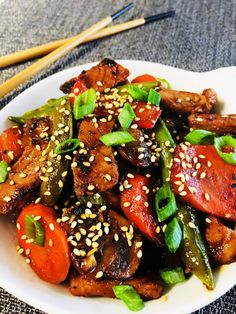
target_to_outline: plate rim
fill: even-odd
[[[154,62],[145,61],[139,60],[135,60],[119,59],[115,61],[121,64],[126,63],[135,63],[142,64],[146,63],[152,65],[159,66],[159,67],[168,69],[171,71],[180,71],[183,73],[188,73],[191,75],[204,75],[215,74],[216,72],[229,71],[236,71],[236,66],[223,67],[209,71],[201,72],[196,72],[158,63]],[[88,68],[98,63],[96,62],[90,62],[92,63],[81,64],[74,67],[68,68],[53,74],[37,82],[26,89],[21,93],[15,97],[5,106],[0,110],[0,117],[7,107],[13,103],[22,97],[28,96],[26,95],[31,92],[31,89],[40,87],[41,83],[51,79],[51,78],[62,74],[69,73],[72,71],[79,69],[84,66],[84,67]],[[18,288],[14,289],[14,285],[9,284],[5,284],[0,279],[0,283],[3,288],[7,291],[28,304],[47,312],[48,310],[48,305],[44,307],[44,302],[38,302],[37,298],[32,304],[32,298],[28,297]],[[191,306],[191,311],[197,310],[204,306],[205,306],[214,301],[219,297],[224,295],[228,290],[235,286],[236,283],[233,283],[231,287],[226,287],[224,291],[222,291],[216,296],[209,298],[209,302],[207,304],[204,300],[201,305],[195,306]],[[48,313],[65,313],[63,310],[62,312],[52,305],[52,307]],[[147,312],[143,311],[144,314]]]

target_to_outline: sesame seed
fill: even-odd
[[[25,254],[28,255],[29,255],[31,251],[28,247],[28,249],[26,249]]]
[[[145,207],[148,207],[149,206],[148,202],[144,202]]]
[[[183,159],[185,158],[185,154],[182,152],[180,152],[179,155],[180,158]]]
[[[183,191],[178,194],[181,196],[186,196],[187,194],[187,192],[185,191]]]
[[[174,158],[174,161],[178,163],[182,162],[181,161],[180,159],[176,158]]]
[[[197,163],[195,168],[196,170],[200,169],[201,165],[200,163]]]
[[[68,160],[72,160],[72,157],[68,155],[65,155],[65,158]]]
[[[144,242],[140,241],[136,243],[135,246],[137,248],[138,248],[142,247],[143,243]]]
[[[99,86],[103,86],[102,82],[98,81],[95,83]]]
[[[50,223],[49,226],[50,230],[53,231],[55,230],[54,224],[52,223]]]
[[[178,191],[181,192],[184,190],[184,184],[182,184],[178,187]]]
[[[137,257],[140,258],[142,257],[142,250],[139,250],[137,253]]]
[[[40,149],[42,148],[38,145],[35,146],[38,151],[42,150]]]
[[[109,234],[109,227],[105,227],[104,230],[105,234]]]
[[[101,271],[100,271],[96,273],[95,277],[98,279],[102,277],[103,276],[103,272]]]
[[[207,158],[203,155],[199,155],[199,158],[203,159]]]
[[[156,160],[156,158],[153,154],[150,159],[151,162],[155,162]]]
[[[141,201],[141,196],[139,195],[137,196],[136,196],[135,200],[139,201],[140,199]]]
[[[208,193],[205,193],[204,195],[206,200],[209,201],[210,199],[210,197]]]
[[[23,240],[27,239],[27,236],[25,234],[21,236],[22,241]]]
[[[80,228],[79,230],[82,235],[86,235],[87,233],[85,229],[84,228]]]
[[[187,168],[186,163],[187,162],[183,161],[181,163],[183,169],[186,169]]]
[[[193,222],[189,222],[188,225],[190,228],[195,229],[196,227],[194,223]]]
[[[208,218],[207,218],[204,220],[208,223],[211,223],[211,220]]]
[[[111,158],[110,158],[106,156],[105,158],[104,156],[104,160],[108,162],[112,162]]]
[[[65,170],[62,174],[62,177],[66,177],[66,176],[68,172],[66,171]]]
[[[21,230],[21,227],[19,223],[17,223],[16,226],[18,230]]]
[[[34,239],[32,238],[28,239],[27,238],[26,243],[33,243],[34,241]]]
[[[83,165],[87,167],[90,167],[92,165],[88,162],[83,162]]]
[[[85,241],[87,246],[91,246],[92,245],[92,241],[88,238],[87,237]]]
[[[92,244],[93,249],[94,248],[98,248],[99,245],[95,240]]]
[[[27,175],[24,173],[20,173],[19,176],[21,178],[25,178]]]
[[[117,233],[114,234],[114,239],[116,242],[119,241],[119,237]]]
[[[66,216],[65,216],[61,218],[61,221],[64,222],[68,221],[70,218]]]
[[[161,230],[160,226],[157,226],[155,231],[158,235],[159,234]]]
[[[34,220],[37,221],[41,219],[41,217],[42,216],[38,215],[34,217]]]
[[[28,258],[25,259],[25,260],[27,264],[30,264],[31,260]]]
[[[51,192],[49,191],[45,191],[44,194],[46,196],[50,196],[51,194]]]
[[[181,144],[181,147],[183,151],[187,151],[187,146],[183,144]]]
[[[36,204],[40,203],[41,199],[40,197],[35,200],[35,204]]]
[[[20,248],[17,253],[20,255],[24,252],[24,249],[22,248]]]
[[[74,255],[78,256],[82,255],[80,253],[80,250],[76,248],[74,249],[73,250]]]
[[[105,178],[109,181],[113,180],[112,179],[111,175],[109,174],[105,174]]]
[[[134,178],[134,175],[130,173],[128,173],[127,176],[129,178]]]
[[[95,186],[93,185],[88,185],[87,189],[90,191],[94,190],[95,188]]]
[[[195,177],[197,174],[197,172],[195,171],[190,175],[193,177]]]
[[[15,183],[12,179],[9,183],[11,186],[15,184]]]
[[[2,199],[6,202],[10,202],[11,201],[11,197],[10,196],[6,196]]]
[[[128,230],[128,227],[126,226],[122,226],[120,229],[125,232],[129,231]]]
[[[50,237],[49,241],[48,245],[49,243],[49,247],[52,247],[53,245],[53,241]]]
[[[206,177],[206,172],[202,172],[200,175],[200,179],[202,179]]]
[[[138,156],[138,159],[143,159],[145,155],[142,153]]]
[[[123,205],[125,207],[129,207],[130,206],[130,202],[124,202]]]
[[[212,163],[209,161],[207,161],[207,166],[210,167],[211,167]]]

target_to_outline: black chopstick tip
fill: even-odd
[[[134,3],[132,2],[130,3],[126,6],[121,9],[112,15],[111,16],[112,20],[115,20],[116,19],[130,9],[134,6]]]
[[[170,17],[173,17],[175,15],[175,11],[173,10],[169,10],[171,11],[166,12],[151,16],[147,17],[144,18],[145,22],[145,24],[156,21]]]

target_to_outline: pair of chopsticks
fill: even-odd
[[[0,85],[0,97],[4,96],[18,86],[39,72],[82,43],[88,42],[97,39],[112,35],[132,28],[169,17],[174,15],[175,11],[170,11],[152,16],[135,20],[107,28],[103,28],[116,19],[131,8],[133,7],[133,3],[131,3],[112,15],[107,17],[84,31],[78,35],[70,38],[56,41],[43,45],[31,48],[24,51],[20,51],[6,56],[0,57],[0,68],[41,56],[46,54],[46,56],[42,58],[16,75]]]

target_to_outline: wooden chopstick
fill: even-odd
[[[0,85],[0,97],[4,96],[18,86],[49,65],[54,62],[80,44],[87,38],[110,23],[133,6],[133,3],[131,3],[114,14],[105,18],[87,29],[78,35],[68,41],[32,65],[20,72],[16,75]]]
[[[76,36],[73,37],[59,40],[58,40],[45,44],[34,47],[21,51],[16,52],[11,54],[0,57],[0,69],[14,64],[35,58],[42,56],[47,54],[68,42],[69,40],[73,40]],[[85,43],[98,39],[113,35],[133,28],[152,22],[165,18],[173,16],[176,13],[172,10],[167,12],[155,15],[150,17],[137,19],[124,23],[105,28],[95,33],[84,39],[83,43]]]

